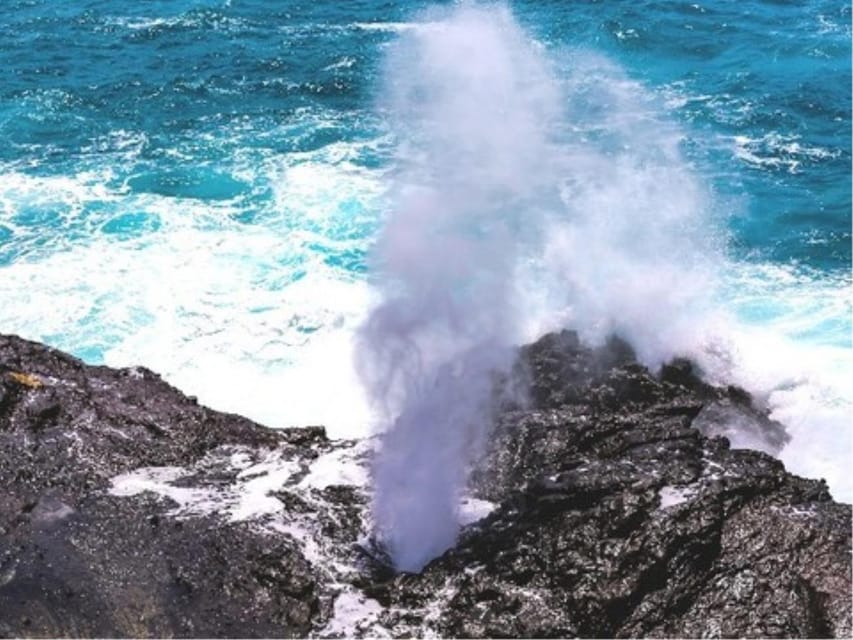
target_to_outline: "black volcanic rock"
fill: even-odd
[[[198,405],[147,370],[91,367],[57,351],[13,337],[0,336],[0,501],[0,636],[127,636],[266,637],[421,636],[490,637],[650,636],[851,637],[851,508],[833,501],[824,482],[794,477],[773,457],[788,437],[742,389],[708,386],[688,360],[676,360],[654,375],[636,362],[629,345],[615,338],[599,349],[587,349],[572,332],[560,332],[522,348],[515,372],[531,389],[529,406],[512,405],[499,416],[490,444],[473,471],[470,499],[493,505],[490,515],[465,527],[458,544],[417,574],[394,574],[369,539],[367,468],[372,442],[329,441],[320,428],[272,430]]]
[[[111,478],[147,465],[184,467],[193,465],[214,450],[240,445],[259,452],[278,450],[291,453],[296,459],[311,458],[327,441],[321,429],[271,431],[240,417],[212,411],[196,404],[148,370],[92,367],[54,350],[12,337],[0,336],[0,484],[5,488],[0,497],[0,636],[306,636],[320,610],[317,577],[296,543],[285,536],[258,535],[247,523],[224,523],[212,513],[193,518],[164,518],[163,501],[147,493],[133,500],[109,494]]]

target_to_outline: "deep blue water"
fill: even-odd
[[[384,180],[393,163],[392,145],[378,100],[385,52],[428,3],[357,0],[337,3],[246,0],[79,0],[4,0],[0,28],[0,331],[20,333],[68,349],[91,362],[148,364],[212,402],[238,387],[225,408],[244,409],[283,385],[322,377],[317,365],[303,366],[307,349],[321,359],[342,345],[364,309],[368,250],[387,209]],[[586,51],[605,56],[659,100],[662,114],[681,126],[683,156],[714,192],[716,221],[728,231],[727,251],[747,275],[733,284],[725,302],[745,321],[800,342],[806,350],[830,349],[828,368],[849,365],[851,231],[851,8],[839,1],[574,2],[534,0],[509,3],[519,23],[554,57],[571,65],[573,52]],[[257,416],[272,421],[306,417],[270,409]]]
[[[132,2],[104,1],[65,3],[11,0],[0,20],[0,62],[4,71],[0,111],[3,141],[0,158],[6,168],[34,176],[60,176],[109,167],[113,172],[105,186],[125,193],[239,202],[239,221],[253,225],[275,208],[271,187],[257,176],[243,175],[242,168],[277,154],[314,151],[336,142],[358,143],[374,139],[379,125],[372,109],[382,47],[395,37],[395,24],[409,20],[422,3],[207,1]],[[516,2],[512,6],[522,24],[550,47],[588,47],[612,57],[633,77],[672,97],[672,115],[690,125],[689,151],[720,190],[747,198],[732,223],[735,250],[746,256],[846,271],[850,265],[850,95],[850,7],[847,3],[812,1],[795,2],[619,3]],[[156,216],[132,215],[116,219],[115,212],[93,207],[71,224],[50,224],[60,213],[54,210],[25,211],[2,227],[4,264],[14,260],[55,235],[85,234],[94,221],[113,219],[105,233],[141,233],[158,228]],[[383,163],[381,151],[358,152],[352,161],[369,168]],[[21,242],[36,227],[39,238]]]

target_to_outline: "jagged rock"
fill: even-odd
[[[432,613],[405,623],[411,628],[426,623],[442,635],[460,637],[669,636],[848,637],[850,633],[850,506],[833,502],[824,481],[802,479],[787,473],[779,461],[756,450],[733,450],[725,437],[707,437],[692,424],[721,402],[777,437],[780,426],[752,407],[749,395],[735,388],[718,389],[702,383],[683,362],[670,365],[659,378],[632,361],[624,348],[604,366],[600,354],[581,346],[570,332],[547,336],[523,351],[534,392],[534,407],[502,416],[490,449],[474,477],[477,494],[501,505],[495,512],[466,531],[460,543],[417,575],[402,575],[375,586],[371,594],[391,611],[399,607]],[[573,390],[569,397],[560,393],[561,376],[567,376]],[[394,625],[393,614],[384,623]]]
[[[163,517],[175,503],[148,492],[133,500],[109,493],[112,478],[145,466],[191,467],[213,451],[240,445],[259,452],[288,451],[302,458],[316,457],[318,448],[329,445],[322,430],[268,430],[245,419],[202,408],[147,370],[90,367],[57,351],[12,337],[0,336],[0,486],[5,487],[0,497],[0,636],[304,636],[312,629],[320,607],[318,578],[293,538],[260,534],[244,522],[223,522],[212,513],[190,518]]]
[[[655,376],[635,361],[630,346],[615,338],[599,349],[587,349],[572,332],[553,333],[522,349],[515,373],[530,386],[530,403],[507,405],[473,474],[469,504],[495,505],[489,515],[466,526],[458,544],[417,574],[395,574],[370,539],[368,470],[372,441],[329,441],[321,428],[273,430],[200,406],[147,370],[90,367],[49,347],[0,335],[0,483],[8,489],[0,495],[0,636],[423,636],[490,637],[645,636],[851,636],[851,509],[833,501],[824,482],[794,477],[766,451],[778,450],[787,436],[742,389],[711,387],[687,360],[673,361]],[[749,434],[751,449],[734,449],[727,438]]]

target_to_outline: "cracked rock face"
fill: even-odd
[[[635,362],[629,346],[615,339],[597,350],[585,348],[571,331],[548,335],[521,350],[516,373],[530,387],[530,405],[508,407],[500,416],[488,449],[472,472],[472,488],[460,506],[464,528],[458,544],[418,574],[394,574],[371,543],[369,465],[373,441],[329,441],[321,428],[273,430],[198,405],[148,370],[91,367],[50,348],[9,336],[0,336],[0,482],[6,490],[0,494],[0,636],[136,636],[255,637],[450,636],[459,637],[684,636],[850,637],[851,509],[832,500],[824,482],[793,477],[772,455],[787,441],[783,426],[768,419],[743,390],[705,385],[687,361],[674,361],[655,376]]]

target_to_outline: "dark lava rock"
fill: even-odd
[[[851,507],[833,502],[824,481],[803,479],[787,473],[779,461],[760,451],[731,449],[728,439],[703,435],[730,428],[713,420],[749,419],[750,437],[778,445],[786,437],[780,426],[752,406],[749,394],[734,388],[718,389],[702,383],[684,360],[671,364],[657,377],[635,362],[625,346],[614,341],[598,352],[581,346],[572,332],[549,335],[522,350],[522,365],[532,378],[533,407],[502,415],[488,452],[474,475],[475,494],[500,505],[490,516],[466,530],[458,545],[428,565],[420,575],[400,575],[374,586],[372,595],[387,607],[431,612],[406,625],[428,624],[441,635],[457,637],[851,637]],[[693,424],[705,415],[702,431]]]
[[[210,513],[191,518],[162,518],[163,500],[147,492],[132,500],[109,492],[112,478],[141,467],[189,467],[214,451],[237,445],[259,451],[291,451],[297,458],[316,456],[309,445],[327,445],[322,430],[268,430],[240,417],[201,408],[148,370],[90,367],[58,351],[13,337],[0,336],[0,486],[5,487],[0,497],[0,636],[199,636],[305,636],[313,627],[320,610],[318,578],[292,537],[259,534],[243,522],[222,522]]]
[[[13,337],[0,336],[0,483],[7,489],[0,494],[0,636],[363,637],[367,636],[542,637],[600,636],[721,637],[851,637],[851,507],[833,501],[825,483],[793,476],[771,455],[787,442],[785,432],[742,389],[709,386],[688,360],[675,360],[655,375],[636,362],[629,346],[617,339],[590,350],[569,331],[548,335],[521,350],[515,373],[531,388],[529,404],[516,403],[499,415],[490,446],[472,472],[471,498],[491,502],[492,513],[464,528],[458,544],[417,574],[395,574],[370,540],[368,470],[372,441],[331,442],[320,428],[272,430],[198,405],[147,370],[91,367],[57,351]]]

